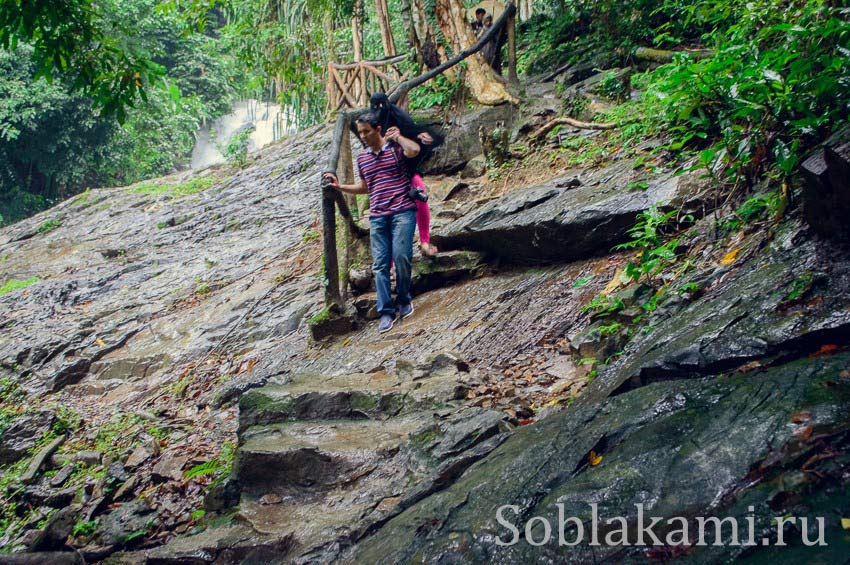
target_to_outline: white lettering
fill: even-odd
[[[817,517],[816,519],[818,523],[818,539],[814,542],[810,542],[808,534],[808,523],[806,517],[800,517],[800,526],[802,533],[802,540],[804,545],[809,546],[819,545],[820,546],[826,546],[828,545],[823,538],[824,534],[824,517]]]
[[[527,521],[525,528],[525,538],[528,543],[533,546],[541,546],[549,542],[551,535],[551,525],[547,519],[539,516],[536,516]],[[543,524],[544,536],[542,540],[538,542],[535,541],[532,534],[534,527],[534,523],[538,521]]]
[[[582,542],[584,535],[584,527],[582,522],[577,517],[573,516],[565,519],[565,509],[563,503],[557,503],[559,519],[559,545],[572,547],[577,545]],[[574,525],[576,530],[576,536],[575,541],[569,543],[566,539],[566,529],[567,523]]]
[[[519,515],[519,507],[514,505],[503,505],[497,509],[497,513],[496,517],[498,523],[512,532],[513,536],[512,541],[508,542],[502,541],[501,537],[497,537],[495,543],[499,546],[510,546],[515,544],[519,541],[520,533],[518,529],[511,523],[504,519],[503,515],[504,509],[511,509],[515,514]]]
[[[626,519],[622,517],[614,517],[606,520],[606,524],[612,524],[619,521],[620,529],[615,529],[607,533],[605,537],[605,541],[607,545],[612,546],[616,545],[629,546],[630,544],[628,540],[628,524]],[[614,534],[619,534],[619,540],[614,540]]]
[[[653,545],[663,545],[662,541],[656,536],[652,529],[662,518],[651,518],[651,521],[648,527],[644,527],[644,521],[643,504],[639,503],[634,505],[637,507],[638,515],[638,533],[636,545],[642,546],[647,544],[644,540],[644,533],[646,532],[652,540]]]
[[[688,545],[689,541],[688,528],[688,521],[683,517],[673,517],[668,519],[667,523],[672,526],[674,522],[678,521],[682,528],[678,530],[675,529],[668,532],[666,539],[667,544],[671,546],[684,545]],[[680,540],[676,541],[673,536],[678,533]]]
[[[792,517],[784,518],[786,517],[775,517],[776,522],[777,534],[777,539],[776,546],[786,546],[784,539],[784,525],[786,521],[792,524],[796,524],[796,518]]]
[[[725,545],[738,546],[740,545],[738,538],[737,523],[735,518],[729,517],[722,519],[715,517],[703,518],[705,517],[697,517],[696,519],[699,530],[698,537],[698,541],[697,545],[703,546],[708,545],[705,541],[705,528],[706,524],[710,523],[714,525],[714,541],[712,545],[717,546],[724,546],[722,534],[722,524],[728,522],[732,527],[732,541]]]

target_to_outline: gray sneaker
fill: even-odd
[[[394,323],[394,316],[386,314],[381,316],[378,328],[379,329],[379,333],[383,333],[389,331],[393,327]]]
[[[399,314],[401,320],[413,314],[414,312],[414,307],[411,301],[411,303],[403,305],[399,308]]]

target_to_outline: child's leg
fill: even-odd
[[[418,200],[416,202],[417,209],[416,218],[419,233],[420,245],[423,251],[427,255],[435,255],[437,252],[437,248],[430,243],[430,209],[427,201],[425,202]],[[413,186],[420,189],[424,192],[427,190],[422,178],[419,174],[414,174],[411,180]]]

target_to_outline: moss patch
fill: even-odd
[[[172,185],[166,184],[161,184],[145,183],[137,186],[131,191],[136,193],[167,194],[173,198],[177,198],[201,192],[213,186],[215,180],[211,177],[203,177],[185,181],[185,182]]]
[[[39,277],[37,276],[32,277],[32,278],[24,280],[19,280],[13,279],[6,282],[0,289],[0,296],[16,290],[27,287],[39,281]]]

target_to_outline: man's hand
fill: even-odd
[[[424,144],[429,145],[433,143],[433,139],[431,135],[427,132],[423,132],[417,135],[418,139]]]
[[[390,141],[398,143],[398,139],[401,135],[399,128],[395,126],[389,128],[385,134],[385,138]]]
[[[337,177],[334,173],[327,172],[323,174],[323,180],[326,181],[327,185],[335,189],[340,189],[340,185]]]

